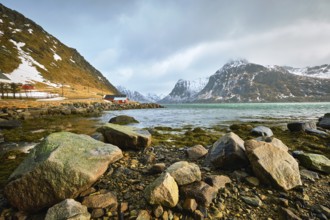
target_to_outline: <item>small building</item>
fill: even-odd
[[[24,84],[21,86],[21,90],[22,89],[26,91],[29,90],[33,90],[36,88],[31,84]]]
[[[5,75],[1,72],[0,73],[0,83],[11,83],[11,80]]]
[[[128,101],[127,95],[122,94],[120,95],[104,95],[103,99],[116,103],[121,104],[127,103]]]

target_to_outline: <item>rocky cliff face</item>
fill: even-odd
[[[143,103],[156,103],[160,100],[161,100],[163,96],[162,95],[152,94],[154,93],[149,93],[146,95],[144,95],[137,91],[133,91],[128,89],[123,86],[117,86],[116,88],[118,89],[120,93],[127,95],[127,97],[131,100]]]
[[[197,93],[202,90],[205,86],[207,82],[208,78],[200,78],[196,80],[190,80],[192,81],[180,79],[176,84],[170,94],[161,100],[160,103],[173,103],[190,102],[195,100],[196,98]]]
[[[54,86],[61,84],[72,86],[78,85],[95,88],[100,88],[111,93],[118,93],[116,89],[103,75],[84,59],[76,50],[65,45],[34,22],[17,12],[7,8],[0,4],[0,40],[1,44],[0,53],[0,70],[8,76],[13,82],[22,83],[39,83]]]
[[[320,67],[314,67],[304,68],[305,72],[298,74],[298,68],[294,69],[295,68],[276,66],[263,66],[258,64],[250,63],[245,60],[236,60],[226,64],[214,74],[210,78],[204,88],[191,98],[185,99],[181,98],[180,102],[279,102],[302,101],[330,101],[330,79],[326,78],[326,74],[321,74],[327,71],[327,64]],[[179,81],[169,96],[173,94],[177,97],[188,97],[186,92],[177,88]],[[316,78],[315,76],[322,76],[322,78]],[[296,71],[294,75],[292,71]]]

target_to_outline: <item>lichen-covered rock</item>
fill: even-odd
[[[146,188],[144,192],[144,195],[148,202],[153,205],[160,205],[168,207],[175,207],[177,204],[179,200],[179,191],[178,186],[176,182],[172,176],[168,173],[164,173],[148,186]]]
[[[244,167],[248,165],[248,160],[245,153],[244,141],[238,136],[235,133],[231,132],[224,136],[214,143],[212,147],[209,151],[206,160],[206,164],[210,163],[216,168],[226,169],[229,170],[233,170]]]
[[[105,138],[107,143],[110,143],[115,145],[121,148],[121,149],[125,149],[140,150],[150,146],[151,142],[151,134],[146,130],[141,129],[132,127],[108,123],[103,126],[97,129],[97,131],[102,133],[103,134]]]
[[[189,163],[186,161],[179,161],[181,162],[176,162],[166,169],[167,172],[171,174],[171,175],[175,180],[179,186],[192,183],[193,182],[202,180],[201,179],[201,172],[198,165],[197,165],[193,163]]]
[[[308,169],[314,170],[330,174],[330,161],[327,157],[323,155],[310,153],[306,153],[301,151],[295,151],[294,153],[294,157],[296,157],[299,161],[302,166]]]
[[[10,177],[10,181],[5,188],[4,192],[7,198],[12,205],[20,210],[28,212],[35,212],[53,205],[67,198],[74,198],[87,189],[95,182],[96,182],[107,169],[108,165],[118,160],[123,157],[122,152],[119,148],[113,145],[97,141],[86,135],[79,135],[67,132],[52,133],[47,138],[34,148],[27,158],[19,166]]]
[[[45,219],[46,220],[64,219],[77,220],[89,220],[91,217],[90,213],[88,212],[87,207],[72,199],[67,199],[59,203],[48,209]]]
[[[263,182],[267,184],[276,186],[281,188],[285,190],[289,190],[293,188],[302,184],[301,181],[298,163],[288,152],[276,147],[269,143],[263,142],[259,142],[255,140],[250,140],[245,142],[246,151],[251,164],[253,170],[256,176]]]

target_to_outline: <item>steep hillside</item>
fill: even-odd
[[[90,88],[97,88],[109,93],[118,93],[116,89],[102,74],[91,65],[74,49],[68,47],[61,42],[38,25],[18,12],[11,10],[0,4],[0,42],[1,46],[0,55],[0,70],[8,76],[13,82],[26,83],[36,83],[40,86],[44,84],[56,87],[63,84],[73,88],[77,85]]]
[[[197,93],[203,89],[208,81],[208,78],[198,78],[200,79],[192,80],[184,80],[180,79],[175,85],[173,89],[170,94],[161,100],[160,103],[174,103],[189,102],[194,100]]]

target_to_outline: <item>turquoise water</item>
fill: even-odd
[[[106,122],[112,117],[120,115],[128,115],[137,119],[140,123],[133,126],[144,127],[166,126],[171,127],[180,127],[188,125],[195,127],[211,127],[215,125],[224,125],[232,123],[234,121],[259,121],[282,122],[286,122],[300,120],[316,120],[326,113],[330,113],[330,102],[325,102],[321,103],[235,103],[207,104],[177,104],[165,105],[166,108],[158,109],[125,110],[121,111],[111,111],[105,112],[101,119],[102,122]]]

